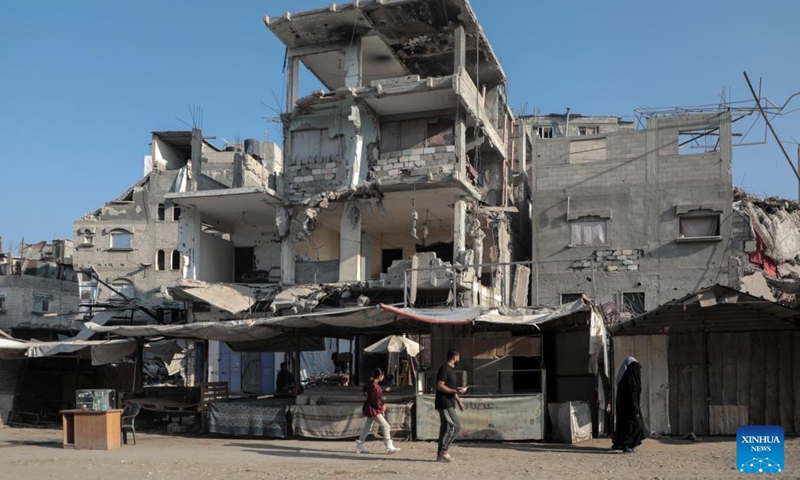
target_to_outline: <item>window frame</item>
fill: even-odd
[[[182,266],[182,256],[180,250],[173,250],[171,254],[170,263],[170,270],[174,271],[181,270]],[[175,262],[177,257],[177,263]]]
[[[573,292],[571,293],[567,292],[569,293],[560,293],[559,295],[560,305],[563,305],[574,302],[582,298],[584,294],[582,293],[577,293]],[[565,302],[565,297],[575,297],[571,300]]]
[[[705,209],[696,209],[684,214],[678,214],[678,235],[675,242],[682,243],[705,242],[717,242],[722,240],[721,231],[722,218],[721,213]],[[683,222],[686,220],[697,220],[700,219],[712,219],[716,220],[716,235],[708,235],[688,236],[684,235]]]
[[[590,247],[607,246],[609,245],[608,228],[609,219],[595,216],[585,216],[569,221],[568,223],[570,227],[570,234],[568,246],[571,248],[584,247]],[[603,224],[603,243],[575,243],[574,240],[575,227],[581,224],[587,224],[590,223]]]
[[[117,228],[110,231],[109,234],[110,239],[109,242],[109,250],[128,251],[133,250],[132,246],[133,244],[133,234],[131,231],[121,228]],[[126,246],[115,246],[115,237],[124,236],[122,235],[127,235],[128,241]]]
[[[542,139],[550,139],[555,138],[555,128],[552,126],[536,126],[536,132],[537,138]],[[549,136],[542,134],[546,131],[549,131]]]
[[[630,312],[637,316],[641,315],[647,312],[646,305],[646,292],[640,291],[636,291],[632,292],[622,292],[621,297],[623,307],[627,308]],[[634,296],[632,295],[640,296],[641,300],[641,313],[632,307],[633,303],[629,300],[629,296]]]
[[[166,205],[163,203],[159,203],[157,206],[157,221],[161,222],[165,221],[166,217]]]
[[[578,136],[582,136],[595,135],[600,134],[600,128],[597,124],[593,126],[588,125],[584,126],[578,126]],[[588,131],[591,129],[591,132]]]
[[[118,278],[108,283],[110,286],[124,295],[130,298],[135,298],[135,287],[134,283],[127,279],[123,278]],[[110,301],[125,301],[125,299],[112,290],[111,292]],[[131,291],[127,292],[129,288]]]

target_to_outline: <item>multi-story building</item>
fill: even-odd
[[[613,302],[637,314],[712,284],[738,286],[745,253],[745,242],[752,239],[746,218],[733,210],[731,119],[729,112],[692,113],[664,112],[646,117],[646,128],[637,130],[633,125],[610,117],[571,116],[568,129],[565,114],[525,118],[533,138],[530,172],[533,208],[533,250],[534,254],[533,293],[535,303],[553,305],[571,301],[583,293],[602,303]]]
[[[69,334],[81,328],[74,318],[79,306],[77,277],[73,269],[73,249],[71,240],[55,240],[51,243],[43,242],[22,245],[16,257],[12,252],[0,253],[0,330],[22,339],[55,340],[58,334]]]

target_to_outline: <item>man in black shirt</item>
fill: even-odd
[[[450,462],[454,459],[448,453],[450,445],[460,432],[461,426],[455,408],[456,403],[463,412],[465,407],[458,395],[466,392],[466,388],[456,388],[456,381],[454,369],[460,359],[459,353],[455,350],[448,350],[447,355],[447,362],[441,366],[437,373],[435,407],[440,416],[440,430],[438,442],[437,461]]]

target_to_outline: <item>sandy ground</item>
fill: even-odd
[[[0,429],[0,479],[120,480],[243,479],[382,478],[403,479],[526,478],[549,479],[563,478],[596,479],[748,478],[734,470],[735,442],[733,438],[705,438],[698,442],[668,439],[649,439],[632,455],[609,450],[610,440],[602,439],[571,445],[535,443],[458,443],[451,449],[455,462],[448,464],[434,462],[435,444],[427,442],[396,442],[403,450],[395,455],[387,456],[377,441],[369,441],[370,455],[355,455],[353,441],[309,441],[173,436],[153,434],[137,434],[138,445],[130,445],[110,451],[66,450],[61,448],[61,430],[4,428]],[[776,478],[800,478],[800,438],[793,438],[786,441],[786,472]]]

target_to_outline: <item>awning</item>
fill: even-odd
[[[792,308],[721,285],[712,285],[679,299],[673,300],[631,319],[619,323],[607,328],[614,335],[641,335],[689,332],[728,332],[793,330],[800,328],[800,311]]]

